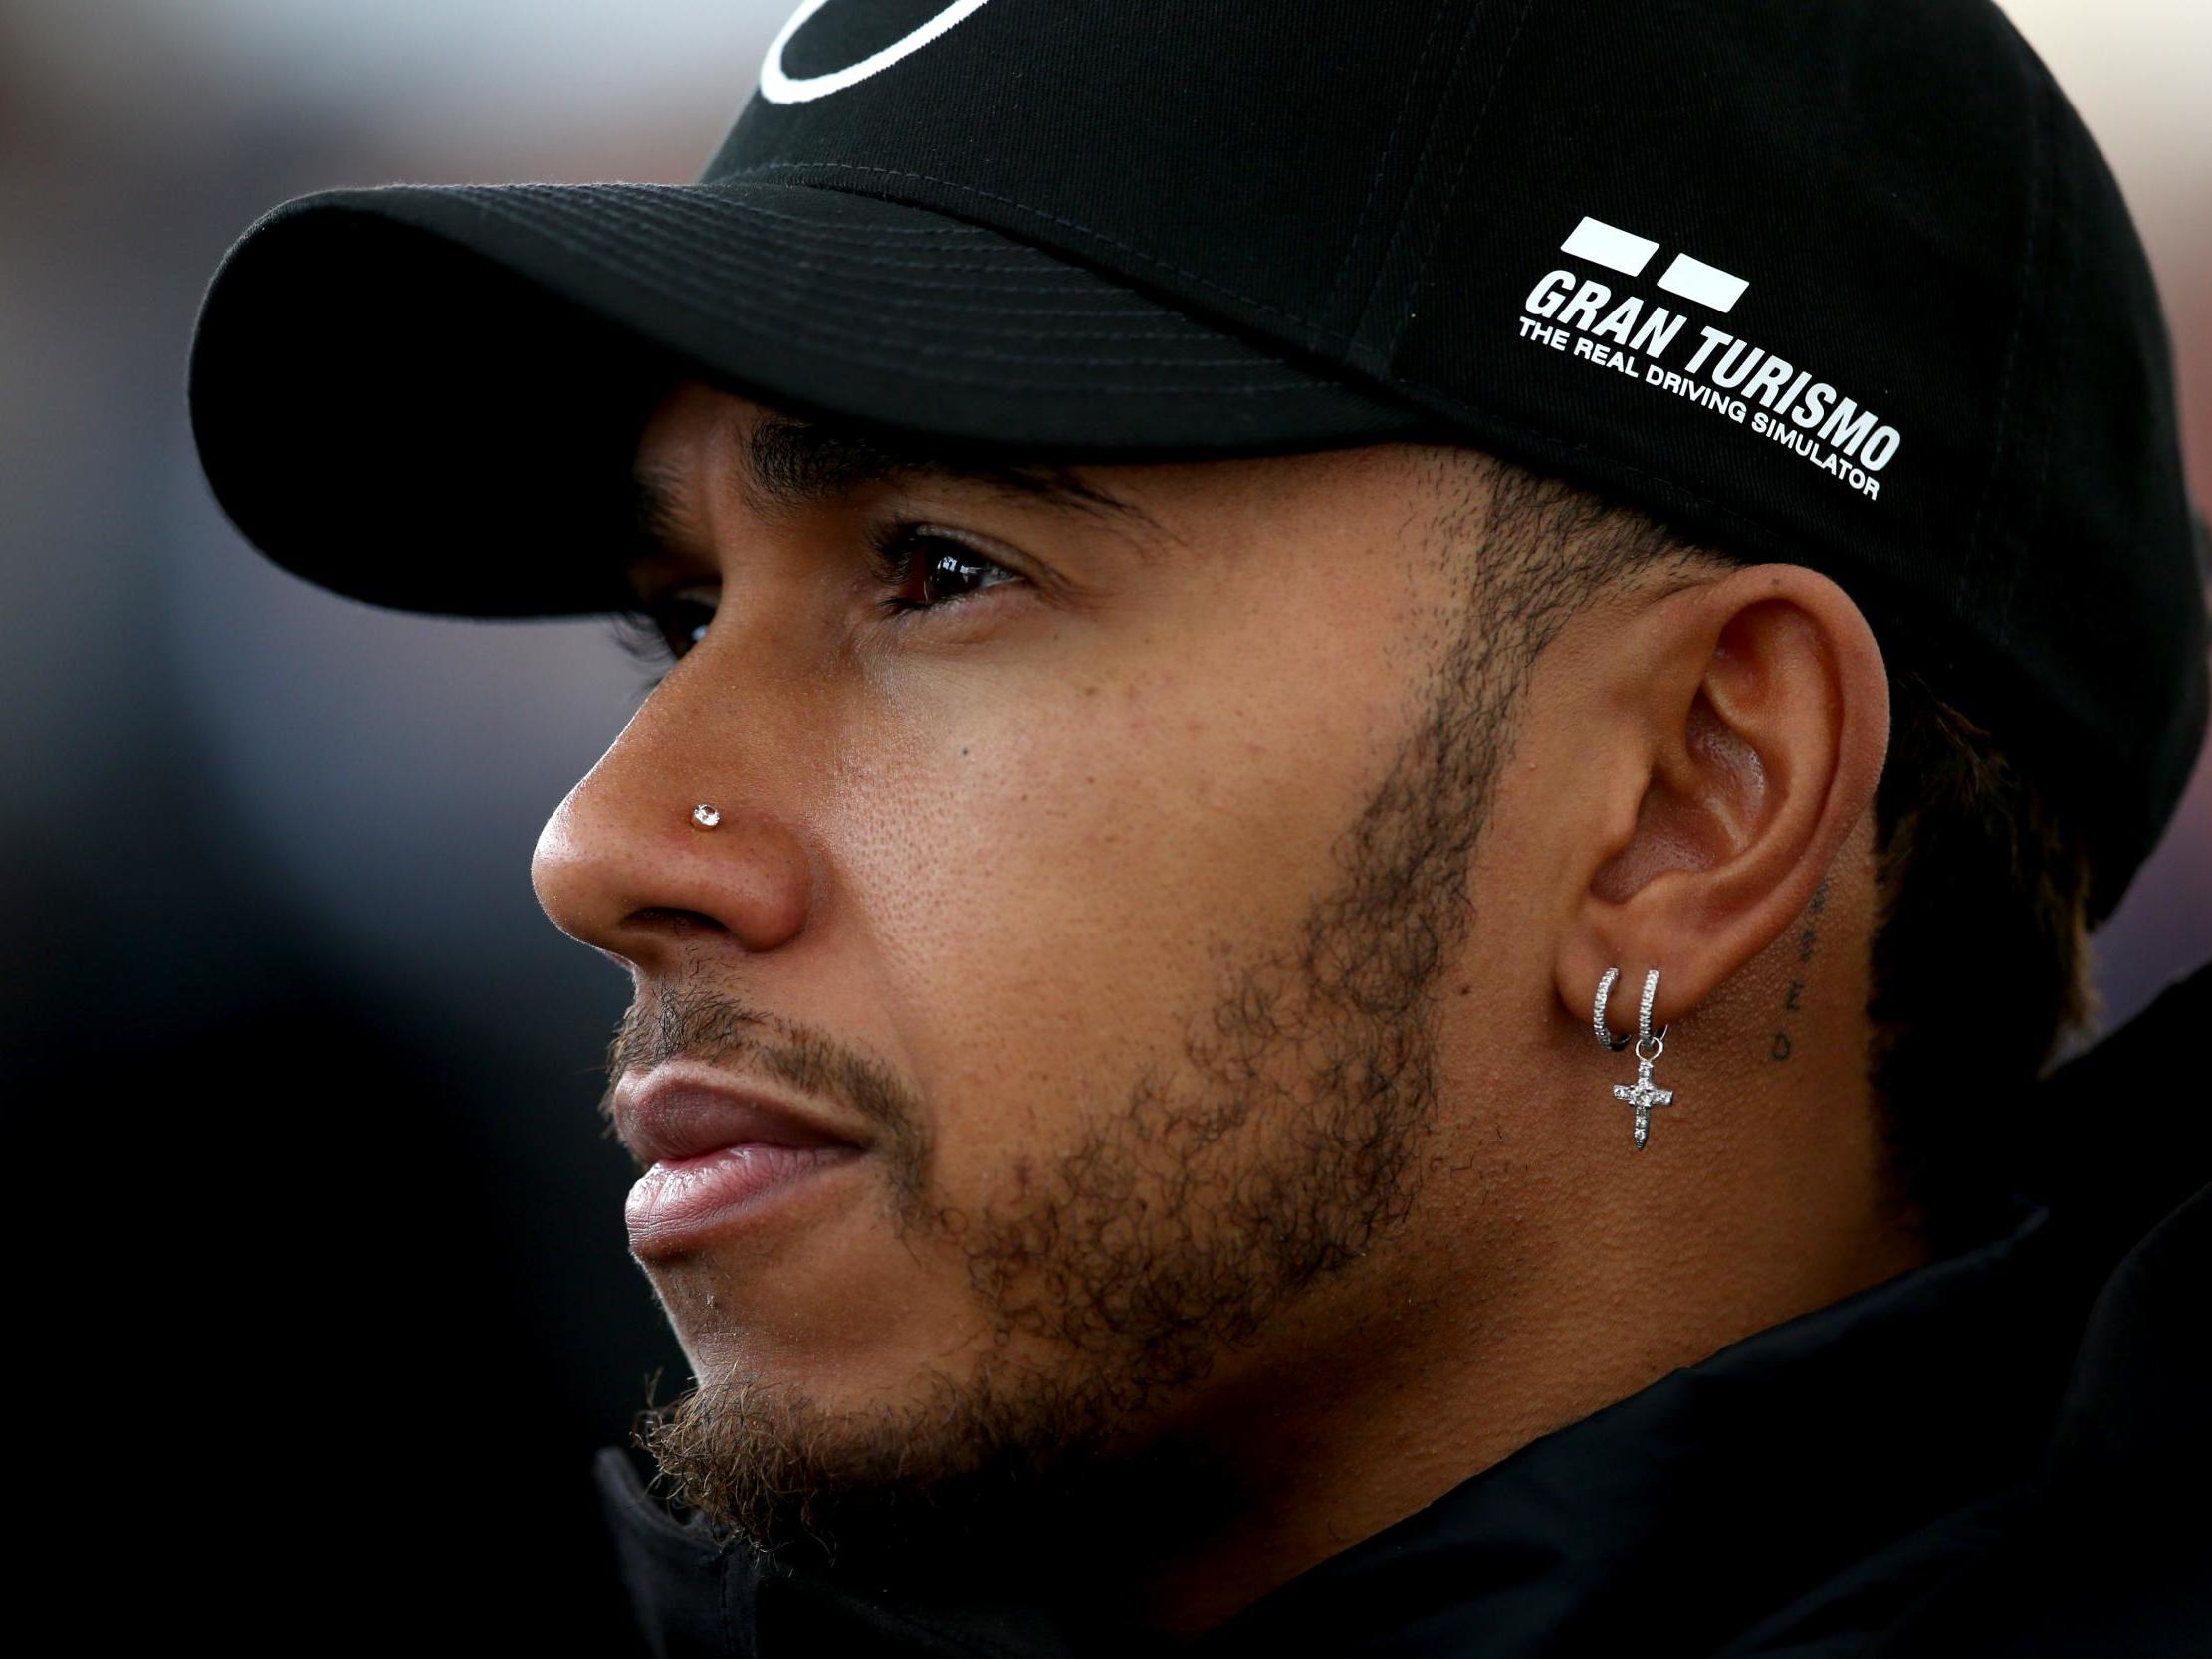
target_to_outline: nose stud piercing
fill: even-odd
[[[711,830],[717,827],[722,819],[718,808],[711,804],[702,802],[693,806],[690,814],[691,820],[695,827],[704,830]]]
[[[1652,1080],[1653,1065],[1663,1051],[1663,1039],[1668,1028],[1662,1025],[1656,1034],[1652,1029],[1651,1017],[1659,971],[1656,966],[1649,971],[1641,994],[1636,1052],[1640,1071],[1636,1083],[1613,1085],[1612,1094],[1635,1107],[1634,1133],[1635,1148],[1642,1151],[1648,1142],[1651,1107],[1672,1103],[1673,1091],[1655,1087]],[[1611,966],[1601,980],[1594,1004],[1593,1023],[1597,1039],[1612,1053],[1628,1045],[1630,1037],[1613,1035],[1605,1019],[1607,1003],[1620,969]]]

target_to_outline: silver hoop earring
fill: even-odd
[[[1617,1052],[1626,1047],[1631,1040],[1627,1035],[1617,1036],[1611,1031],[1606,1018],[1606,1012],[1612,989],[1621,972],[1617,965],[1607,969],[1598,986],[1593,1013],[1593,1024],[1596,1037],[1609,1052]]]
[[[1653,1065],[1663,1051],[1663,1039],[1669,1027],[1652,1028],[1651,1015],[1660,970],[1655,967],[1648,971],[1641,997],[1636,1052],[1640,1070],[1636,1083],[1613,1085],[1614,1096],[1635,1106],[1634,1137],[1636,1150],[1642,1150],[1648,1142],[1651,1107],[1672,1103],[1672,1090],[1655,1087],[1652,1080]],[[1605,1011],[1619,968],[1609,968],[1600,983],[1594,1007],[1593,1024],[1598,1040],[1612,1053],[1629,1045],[1628,1036],[1615,1037],[1606,1023]]]

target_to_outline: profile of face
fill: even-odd
[[[632,971],[636,998],[614,1046],[610,1107],[649,1077],[755,1082],[847,1140],[761,1196],[632,1239],[698,1378],[655,1447],[692,1502],[767,1545],[801,1527],[854,1539],[926,1489],[938,1531],[1082,1489],[1094,1515],[1112,1469],[1198,1487],[1205,1428],[1347,1340],[1385,1279],[1418,1294],[1390,1253],[1437,1154],[1435,997],[1471,919],[1465,877],[1499,752],[1495,664],[1408,511],[1425,455],[1402,444],[1261,459],[1074,469],[1084,500],[933,467],[867,469],[781,412],[688,381],[665,396],[640,437],[637,471],[661,485],[664,537],[633,575],[680,657],[545,828],[533,876],[550,917]],[[773,496],[754,482],[758,465],[830,483]]]
[[[533,878],[548,915],[631,972],[635,996],[612,1051],[608,1108],[646,1174],[631,1204],[632,1243],[697,1378],[653,1432],[652,1448],[688,1503],[764,1548],[812,1539],[889,1558],[1040,1540],[1043,1564],[1103,1540],[1158,1549],[1254,1499],[1361,1361],[1475,1317],[1523,1217],[1529,1153],[1497,1114],[1516,1062],[1481,1010],[1563,1045],[1589,1041],[1546,1004],[1560,885],[1528,878],[1546,801],[1493,860],[1484,831],[1571,736],[1518,733],[1522,665],[1469,586],[1479,573],[1431,533],[1437,450],[1398,442],[1291,456],[1045,469],[1055,484],[913,459],[690,380],[659,401],[637,445],[659,512],[631,576],[677,659],[544,829]],[[833,1144],[715,1152],[730,1089],[751,1087],[799,1112]]]

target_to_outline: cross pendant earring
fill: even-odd
[[[1652,1081],[1653,1065],[1664,1045],[1653,1038],[1653,1052],[1647,1056],[1641,1038],[1638,1044],[1639,1077],[1634,1084],[1618,1084],[1612,1087],[1616,1097],[1635,1105],[1634,1136],[1636,1149],[1642,1150],[1648,1141],[1651,1107],[1657,1104],[1669,1104],[1674,1096],[1672,1090],[1656,1088]]]

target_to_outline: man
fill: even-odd
[[[345,594],[460,615],[618,614],[667,672],[546,828],[532,874],[552,920],[633,975],[606,1107],[638,1164],[630,1239],[694,1365],[694,1387],[645,1426],[660,1491],[618,1450],[599,1469],[642,1627],[657,1653],[2173,1653],[2212,1635],[2196,1579],[2204,1534],[2145,1505],[2202,1445],[2177,1327],[2193,1323],[2212,1151],[2178,1071],[2205,973],[2081,1059],[2042,1076],[2089,1009],[2085,944],[2168,821],[2206,728],[2205,611],[2155,298],[2109,175],[2041,67],[1989,6],[1520,3],[1173,7],[808,0],[770,47],[756,95],[696,186],[397,186],[287,202],[240,239],[208,292],[191,365],[194,426],[218,498],[266,554]]]

